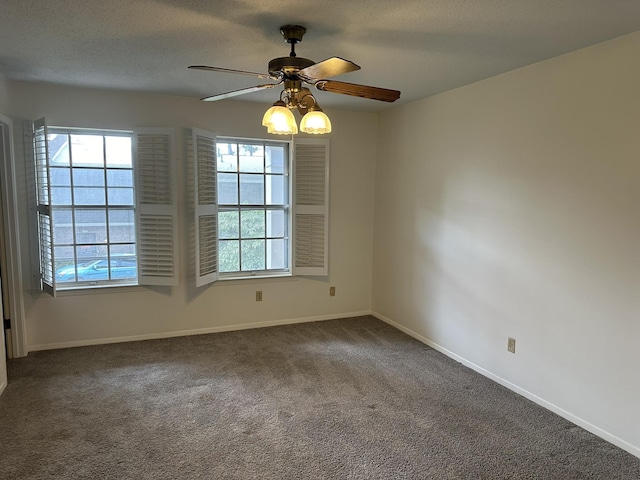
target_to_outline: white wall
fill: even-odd
[[[640,376],[637,372],[640,361],[640,96],[640,32],[381,113],[376,186],[373,311],[479,370],[640,456]],[[516,355],[506,351],[508,336],[517,338]]]
[[[369,312],[371,303],[373,228],[373,205],[376,147],[369,132],[377,130],[377,114],[328,111],[335,131],[329,137],[331,141],[330,256],[329,277],[223,282],[196,290],[187,276],[189,252],[186,230],[185,177],[184,155],[180,153],[179,165],[183,218],[181,244],[182,279],[179,288],[138,288],[50,298],[44,295],[27,295],[26,316],[29,349],[36,349],[99,342],[122,337],[147,337],[168,335],[183,331],[229,329],[257,322],[280,322],[292,320],[336,317]],[[266,133],[259,123],[268,105],[228,101],[208,103],[188,98],[77,89],[13,82],[11,111],[7,113],[13,117],[34,119],[45,115],[50,125],[127,129],[139,126],[199,127],[223,135],[264,138]],[[263,290],[263,302],[255,302],[255,290]],[[337,286],[337,297],[329,297],[329,285]],[[25,199],[21,206],[23,221],[27,216]],[[21,234],[26,238],[26,221]],[[22,263],[28,268],[28,257]]]

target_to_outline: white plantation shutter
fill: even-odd
[[[295,140],[294,149],[294,198],[293,213],[294,247],[293,258],[295,275],[311,275],[324,276],[328,275],[328,234],[329,212],[329,141],[311,138],[304,138]]]
[[[40,276],[42,290],[54,297],[56,291],[54,265],[53,230],[52,211],[50,202],[51,194],[49,164],[48,135],[46,122],[43,118],[34,122],[34,148],[36,179],[36,211],[39,242]]]
[[[142,285],[177,285],[179,280],[178,259],[178,225],[177,221],[176,154],[173,129],[161,128],[140,128],[134,130],[133,146],[135,162],[134,171],[136,176],[137,216],[138,282]]]
[[[216,153],[215,137],[212,133],[197,129],[192,129],[190,142],[194,180],[194,184],[195,242],[195,281],[197,287],[212,283],[218,279],[217,236],[217,191],[216,166],[217,162]]]

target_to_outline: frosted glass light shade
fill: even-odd
[[[332,128],[331,123],[327,115],[320,110],[312,110],[305,114],[301,120],[300,129],[302,132],[312,134],[321,134],[330,133]]]
[[[283,104],[279,106],[277,101],[273,106],[268,109],[263,117],[262,125],[267,127],[268,133],[283,135],[298,134],[298,128],[293,113]]]

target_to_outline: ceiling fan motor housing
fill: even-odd
[[[289,56],[287,57],[280,57],[271,60],[268,65],[268,70],[271,75],[277,75],[281,72],[285,74],[285,76],[295,74],[299,71],[314,64],[315,62],[306,58]]]

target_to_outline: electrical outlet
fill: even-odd
[[[335,286],[331,286],[330,289],[330,296],[335,296],[336,294],[336,290]]]
[[[508,352],[515,354],[516,342],[517,341],[513,338],[509,337],[508,340],[508,344],[507,348]]]
[[[256,291],[256,300],[257,302],[261,302],[262,300],[262,291]]]

